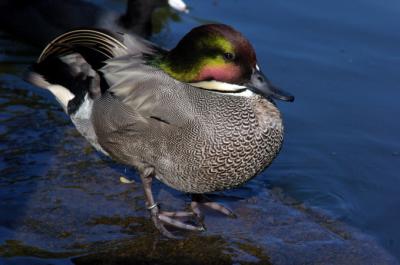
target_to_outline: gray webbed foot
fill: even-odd
[[[169,238],[177,238],[164,226],[167,225],[181,229],[193,231],[206,231],[203,225],[196,226],[191,224],[186,223],[177,219],[178,218],[184,218],[191,217],[195,216],[193,212],[177,211],[179,212],[160,211],[158,204],[154,200],[152,193],[151,186],[152,179],[154,175],[153,169],[146,169],[141,175],[142,180],[145,193],[146,203],[147,209],[150,211],[152,220],[156,228],[165,236]]]
[[[158,205],[150,210],[153,221],[160,232],[164,235],[170,238],[177,238],[167,230],[164,225],[166,225],[185,230],[194,231],[205,231],[205,229],[202,225],[198,226],[193,225],[182,221],[176,218],[185,218],[194,216],[192,212],[187,212],[181,211],[177,212],[159,211]]]

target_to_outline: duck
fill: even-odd
[[[11,1],[7,0],[0,0],[0,28],[23,40],[39,47],[44,47],[46,44],[57,36],[69,30],[80,27],[98,27],[107,29],[116,32],[134,33],[146,38],[152,34],[152,12],[159,7],[168,6],[180,12],[189,12],[186,4],[181,0],[128,0],[125,13],[121,14],[101,7],[93,3],[81,0],[65,0],[61,1],[41,0],[15,0]]]
[[[52,93],[80,133],[100,152],[120,163],[133,167],[140,177],[144,191],[145,205],[156,228],[167,237],[175,237],[168,226],[193,231],[205,231],[204,218],[201,208],[210,208],[228,216],[235,216],[231,210],[207,197],[208,193],[226,190],[238,187],[250,180],[270,165],[281,149],[284,132],[282,116],[275,101],[280,100],[292,102],[295,97],[272,84],[259,67],[254,47],[239,31],[225,24],[206,24],[194,28],[183,37],[174,48],[167,50],[136,35],[112,32],[101,29],[79,29],[62,34],[47,45],[27,75],[27,81]],[[191,195],[190,210],[173,212],[162,210],[160,204],[155,201],[151,183],[155,179],[174,189]]]

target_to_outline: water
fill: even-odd
[[[254,209],[266,207],[266,187],[277,189],[303,203],[308,208],[317,208],[375,238],[391,253],[400,259],[400,198],[398,194],[400,190],[400,122],[398,71],[400,67],[400,2],[394,0],[320,1],[209,1],[188,1],[192,14],[180,16],[180,21],[168,23],[154,40],[170,48],[191,28],[202,22],[217,21],[232,25],[248,37],[256,49],[259,63],[273,83],[282,87],[296,96],[294,104],[278,103],[284,115],[286,130],[285,141],[281,154],[269,169],[244,187],[216,198],[242,214],[243,221],[230,221],[215,215],[207,216],[209,231],[203,236],[194,235],[182,243],[173,244],[161,239],[156,242],[151,240],[158,237],[145,213],[140,184],[124,185],[117,180],[121,174],[135,179],[134,173],[100,156],[80,137],[56,103],[47,93],[22,81],[19,77],[38,54],[38,49],[22,44],[3,32],[0,39],[0,255],[16,258],[1,260],[16,264],[40,262],[42,257],[52,264],[71,264],[70,257],[96,252],[105,253],[113,249],[118,253],[128,252],[135,256],[151,257],[146,249],[162,249],[155,256],[167,253],[172,260],[178,256],[171,249],[191,252],[186,262],[204,258],[200,253],[186,247],[194,245],[210,254],[209,259],[220,257],[221,263],[242,262],[268,262],[271,250],[265,250],[262,240],[256,240],[257,232],[236,236],[234,223],[258,220],[256,216],[245,219],[246,207]],[[177,209],[184,207],[185,196],[158,184],[156,188],[159,198],[163,198]],[[72,260],[77,264],[89,264],[97,259],[106,261],[107,255],[89,256]],[[98,1],[103,5],[122,10],[124,4],[119,1]],[[130,241],[129,237],[140,238],[141,247]]]

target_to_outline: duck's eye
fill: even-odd
[[[233,53],[227,52],[228,53],[224,53],[224,56],[225,60],[232,61],[233,61],[235,57]]]

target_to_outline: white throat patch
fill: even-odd
[[[210,90],[222,92],[240,92],[247,89],[247,87],[234,84],[227,83],[213,80],[209,81],[203,81],[192,83],[188,83],[191,85],[200,88],[208,90]]]
[[[249,97],[254,96],[254,92],[248,89],[248,87],[239,85],[222,82],[213,80],[211,81],[204,81],[193,83],[188,83],[191,85],[195,87],[203,89],[227,94],[235,96]]]

